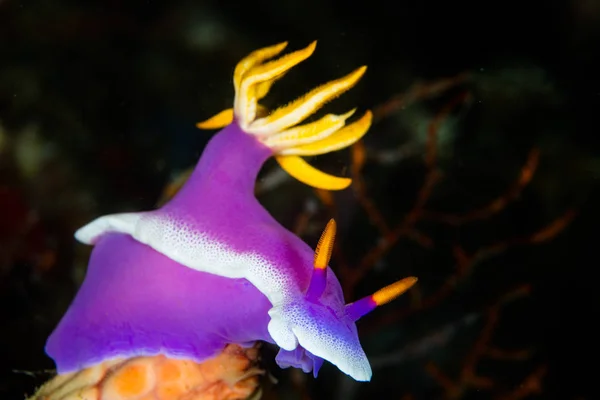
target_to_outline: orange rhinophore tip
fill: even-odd
[[[415,277],[408,277],[398,281],[379,290],[372,295],[372,299],[377,306],[380,306],[389,302],[395,299],[404,293],[409,289],[419,280]]]
[[[336,224],[334,219],[331,219],[328,223],[320,238],[315,251],[314,266],[315,269],[326,269],[329,263],[333,249],[335,239],[336,231]]]
[[[327,269],[333,250],[337,227],[336,223],[334,219],[330,219],[320,238],[315,250],[313,273],[307,289],[305,295],[308,300],[313,301],[317,300],[323,293],[327,284]]]
[[[245,399],[257,392],[259,385],[259,376],[264,372],[257,368],[258,351],[256,347],[244,349],[237,345],[229,345],[217,356],[202,363],[197,363],[187,360],[168,359],[164,356],[142,357],[114,360],[97,365],[78,372],[57,376],[42,386],[30,400],[206,400]]]
[[[376,308],[393,300],[398,297],[412,287],[418,280],[416,277],[407,277],[383,288],[371,295],[363,298],[353,303],[346,305],[346,314],[352,319],[356,321]]]

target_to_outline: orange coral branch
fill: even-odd
[[[434,168],[437,160],[437,137],[440,126],[454,108],[463,103],[470,101],[471,97],[470,92],[463,92],[455,97],[440,110],[428,126],[425,160],[426,166],[430,169]]]
[[[453,380],[446,375],[433,363],[429,363],[425,366],[425,370],[444,390],[444,398],[449,399],[460,399],[470,389],[489,389],[493,388],[495,383],[492,378],[477,375],[476,368],[482,357],[487,356],[494,330],[499,320],[500,309],[504,303],[529,293],[529,287],[526,285],[517,288],[503,296],[488,311],[486,323],[474,345],[465,357],[460,373],[457,379]],[[538,376],[534,374],[531,376]]]
[[[473,268],[481,261],[492,256],[499,254],[513,246],[529,244],[538,244],[552,239],[568,226],[577,214],[575,210],[568,210],[567,212],[543,228],[528,236],[511,239],[484,247],[477,251],[472,255],[468,255],[458,244],[453,249],[456,262],[456,272],[450,277],[432,294],[427,297],[421,302],[418,305],[399,309],[383,315],[361,330],[361,333],[367,334],[374,331],[383,325],[394,323],[407,317],[421,310],[430,308],[438,304],[452,293],[457,284],[472,272]]]
[[[522,361],[529,359],[532,355],[532,351],[528,349],[522,350],[508,350],[500,349],[493,347],[489,347],[485,352],[485,356],[492,359],[499,360]]]
[[[469,270],[477,263],[494,255],[501,253],[514,246],[532,244],[539,244],[548,241],[552,239],[566,228],[570,224],[577,214],[576,210],[572,209],[556,219],[546,226],[530,235],[522,237],[518,237],[494,243],[490,245],[482,247],[469,257],[460,246],[456,246],[455,251],[455,255],[457,255],[457,261],[461,269]]]
[[[546,374],[548,368],[544,365],[542,365],[533,372],[514,390],[508,393],[498,396],[493,399],[498,400],[521,400],[529,397],[530,395],[542,393],[542,380]]]
[[[464,82],[469,78],[469,73],[462,73],[454,76],[429,83],[416,83],[408,90],[404,93],[395,96],[390,99],[373,110],[374,120],[376,122],[396,112],[411,103],[431,97],[443,92]]]
[[[353,183],[352,187],[359,202],[367,214],[371,223],[376,226],[381,234],[385,236],[390,233],[390,229],[387,224],[384,217],[370,198],[367,193],[365,183],[361,173],[363,167],[366,159],[366,152],[363,141],[361,141],[352,146],[351,150],[352,158],[352,177]]]
[[[503,194],[486,205],[478,209],[473,210],[463,214],[453,214],[441,213],[433,211],[427,211],[423,213],[423,218],[453,225],[459,225],[476,220],[488,218],[506,208],[506,206],[519,197],[524,188],[531,182],[537,168],[539,160],[539,149],[533,148],[529,153],[526,161],[521,170],[518,178],[512,186]]]
[[[436,364],[429,362],[425,367],[426,372],[442,387],[445,393],[445,398],[451,398],[455,399],[460,397],[463,392],[461,387],[459,386],[451,379],[442,372]]]

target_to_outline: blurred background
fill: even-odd
[[[53,362],[43,353],[45,340],[67,308],[85,274],[90,248],[74,242],[73,231],[101,214],[154,208],[171,194],[197,160],[212,132],[198,131],[194,124],[233,104],[232,72],[236,63],[252,50],[287,40],[292,51],[318,39],[316,53],[278,82],[264,104],[271,107],[285,103],[319,84],[367,64],[368,72],[355,88],[326,107],[325,112],[341,112],[356,106],[375,111],[375,122],[364,140],[350,149],[309,160],[327,172],[354,177],[352,188],[336,193],[318,192],[284,175],[275,163],[267,162],[257,185],[257,197],[278,220],[314,246],[329,217],[337,218],[339,235],[332,265],[350,302],[408,275],[419,276],[419,284],[403,297],[359,321],[361,340],[375,372],[371,383],[356,383],[326,363],[317,380],[296,370],[281,370],[274,364],[275,348],[263,347],[263,362],[271,376],[264,381],[264,399],[589,399],[596,398],[598,292],[595,282],[600,163],[598,111],[600,104],[600,0],[478,2],[418,0],[322,1],[136,1],[0,0],[0,399],[22,399],[52,375]]]

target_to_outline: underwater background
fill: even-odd
[[[287,176],[272,160],[267,163],[256,186],[257,196],[275,218],[314,247],[326,222],[334,216],[338,224],[337,248],[331,263],[349,302],[408,275],[418,276],[420,283],[397,301],[378,309],[358,323],[361,341],[374,369],[371,383],[357,383],[326,363],[317,379],[298,370],[280,370],[274,363],[276,348],[264,345],[262,360],[272,377],[264,380],[263,399],[596,399],[598,289],[595,281],[600,190],[600,77],[600,2],[593,0],[476,2],[472,1],[251,1],[0,1],[0,399],[22,399],[52,375],[53,362],[44,354],[44,342],[67,308],[83,278],[91,248],[75,242],[72,232],[97,216],[115,212],[153,208],[173,194],[213,133],[198,130],[194,124],[230,106],[233,98],[232,71],[238,60],[254,49],[287,40],[295,50],[317,39],[320,47],[313,57],[275,86],[264,103],[268,106],[286,103],[312,87],[342,75],[365,63],[370,67],[359,85],[323,110],[337,113],[355,106],[374,111],[374,124],[364,139],[349,150],[312,158],[310,163],[333,174],[354,177],[353,187],[339,192],[317,191]]]

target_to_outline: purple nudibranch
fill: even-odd
[[[283,51],[287,42],[255,51],[237,65],[234,75],[235,99],[233,107],[198,125],[202,129],[224,128],[210,140],[189,180],[171,200],[157,210],[103,216],[80,228],[75,235],[79,241],[94,246],[85,280],[66,314],[48,340],[46,350],[56,363],[59,374],[73,372],[112,358],[162,354],[175,358],[185,358],[200,362],[217,354],[229,343],[251,345],[258,340],[274,343],[281,348],[276,360],[281,367],[297,367],[316,376],[324,359],[334,364],[342,371],[359,381],[371,380],[371,368],[358,339],[355,321],[378,305],[388,302],[409,288],[417,278],[407,278],[355,303],[346,306],[339,281],[328,265],[335,233],[335,223],[331,220],[315,252],[299,238],[279,224],[259,203],[253,194],[256,177],[264,162],[272,155],[288,173],[305,183],[322,189],[339,190],[350,185],[350,179],[331,176],[311,167],[300,156],[323,154],[347,147],[361,138],[371,125],[371,115],[369,111],[353,123],[345,124],[355,110],[341,115],[328,114],[314,122],[297,125],[328,101],[355,85],[367,68],[362,67],[344,77],[320,86],[294,102],[268,113],[258,102],[267,94],[273,83],[295,65],[309,57],[316,47],[314,42],[306,48],[269,61]]]

